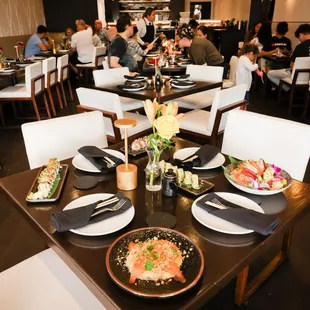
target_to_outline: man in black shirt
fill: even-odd
[[[279,22],[276,28],[276,35],[272,37],[272,43],[273,49],[278,48],[280,49],[282,53],[288,54],[292,50],[291,45],[291,41],[285,35],[288,31],[288,23],[286,22]]]
[[[293,69],[294,63],[296,58],[299,57],[310,57],[310,24],[303,24],[298,27],[298,28],[295,33],[295,37],[299,39],[301,43],[297,45],[291,57],[291,59],[290,68]],[[291,78],[291,70],[289,69],[282,69],[278,70],[273,70],[269,71],[267,75],[270,81],[274,84],[279,85],[281,79],[287,77]]]
[[[133,36],[133,27],[129,18],[127,17],[121,17],[117,22],[116,26],[118,33],[110,44],[108,54],[110,68],[128,67],[130,72],[135,72],[137,69],[137,63],[133,56],[129,53],[127,40]]]

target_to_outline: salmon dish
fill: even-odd
[[[125,262],[130,274],[129,282],[133,285],[137,279],[144,280],[158,281],[170,279],[172,278],[184,284],[186,281],[180,269],[183,261],[182,251],[172,242],[167,240],[152,240],[154,239],[143,242],[130,242],[128,246],[128,255]]]

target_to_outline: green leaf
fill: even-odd
[[[149,252],[149,254],[151,257],[152,258],[159,258],[160,256],[160,254],[158,253],[153,252]]]
[[[145,264],[144,268],[149,271],[151,271],[154,267],[154,263],[150,262],[151,261],[146,261]]]
[[[228,156],[230,161],[233,166],[238,167],[239,164],[241,162],[237,160],[236,159],[229,155]]]
[[[153,247],[151,244],[147,249],[150,251],[152,251]]]
[[[48,198],[51,198],[55,192],[57,188],[61,178],[60,179],[60,174],[58,173],[51,189],[49,193]]]
[[[223,166],[222,167],[223,169],[226,174],[230,174],[230,171],[227,167]]]

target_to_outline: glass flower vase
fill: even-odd
[[[147,165],[145,169],[145,177],[146,189],[150,191],[160,191],[162,188],[162,173],[161,168],[159,164],[160,156],[162,152],[162,150],[158,150],[156,151],[152,149],[147,149],[148,156],[149,160]]]

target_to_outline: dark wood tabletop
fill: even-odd
[[[52,51],[42,52],[35,55],[35,56],[46,57],[46,58],[53,57],[60,57],[67,54],[70,56],[72,53],[72,51],[68,50],[70,51],[64,52],[59,52],[58,50],[58,52],[54,54]]]
[[[287,55],[282,55],[281,57],[274,55],[268,55],[270,56],[266,56],[262,57],[264,58],[271,61],[279,63],[281,63],[288,66],[289,68],[290,62],[291,57]]]
[[[186,68],[185,66],[181,66],[177,64],[173,65],[170,65],[162,67],[161,68],[160,70],[163,75],[167,75],[172,76],[185,74],[186,72]],[[143,65],[141,70],[139,70],[139,73],[143,75],[143,74],[148,76],[150,75],[154,75],[155,73],[155,67],[151,65],[149,65],[146,61]]]
[[[70,232],[64,233],[55,232],[50,225],[50,219],[51,213],[63,209],[69,202],[82,196],[97,193],[117,193],[115,173],[97,176],[101,181],[97,187],[91,190],[81,191],[73,188],[73,182],[84,173],[76,170],[71,164],[71,159],[63,162],[70,165],[69,172],[61,198],[56,203],[42,204],[27,204],[25,198],[33,181],[38,173],[38,169],[31,170],[0,179],[0,185],[3,190],[0,194],[1,205],[6,204],[17,207],[25,216],[28,221],[46,238],[50,245],[108,309],[134,309],[165,310],[198,309],[226,285],[246,266],[259,257],[298,221],[309,208],[310,200],[309,196],[310,185],[293,180],[291,187],[282,193],[274,196],[258,196],[261,201],[261,207],[268,213],[272,212],[275,199],[281,202],[282,207],[277,210],[281,223],[274,234],[264,238],[254,233],[245,235],[230,235],[218,233],[200,225],[193,217],[191,213],[191,206],[195,198],[180,192],[176,198],[166,198],[159,195],[145,191],[144,170],[147,163],[147,157],[143,156],[135,159],[130,158],[131,162],[138,166],[138,188],[124,193],[132,202],[135,208],[135,217],[129,225],[120,231],[107,236],[95,237],[83,237]],[[205,262],[205,267],[202,278],[195,287],[186,293],[177,297],[163,300],[151,300],[137,297],[125,292],[113,283],[107,272],[105,264],[105,255],[110,244],[119,236],[128,231],[147,226],[145,221],[147,214],[163,210],[176,216],[177,224],[175,229],[184,233],[196,243],[202,250]],[[225,178],[220,167],[200,174],[215,184],[215,191],[221,191],[243,193],[234,188]],[[162,159],[171,161],[174,151],[185,147],[197,146],[195,143],[177,138],[175,148],[163,152]],[[118,150],[121,144],[110,147]]]
[[[190,88],[186,89],[178,89],[171,86],[169,81],[166,81],[158,92],[155,88],[151,90],[144,89],[146,90],[132,92],[130,91],[125,91],[118,88],[116,84],[107,85],[103,86],[97,86],[91,87],[98,90],[100,90],[115,93],[121,96],[141,100],[152,99],[157,98],[159,103],[163,103],[167,101],[176,99],[185,96],[212,89],[217,88],[222,86],[222,82],[208,82],[196,81],[196,85]]]

